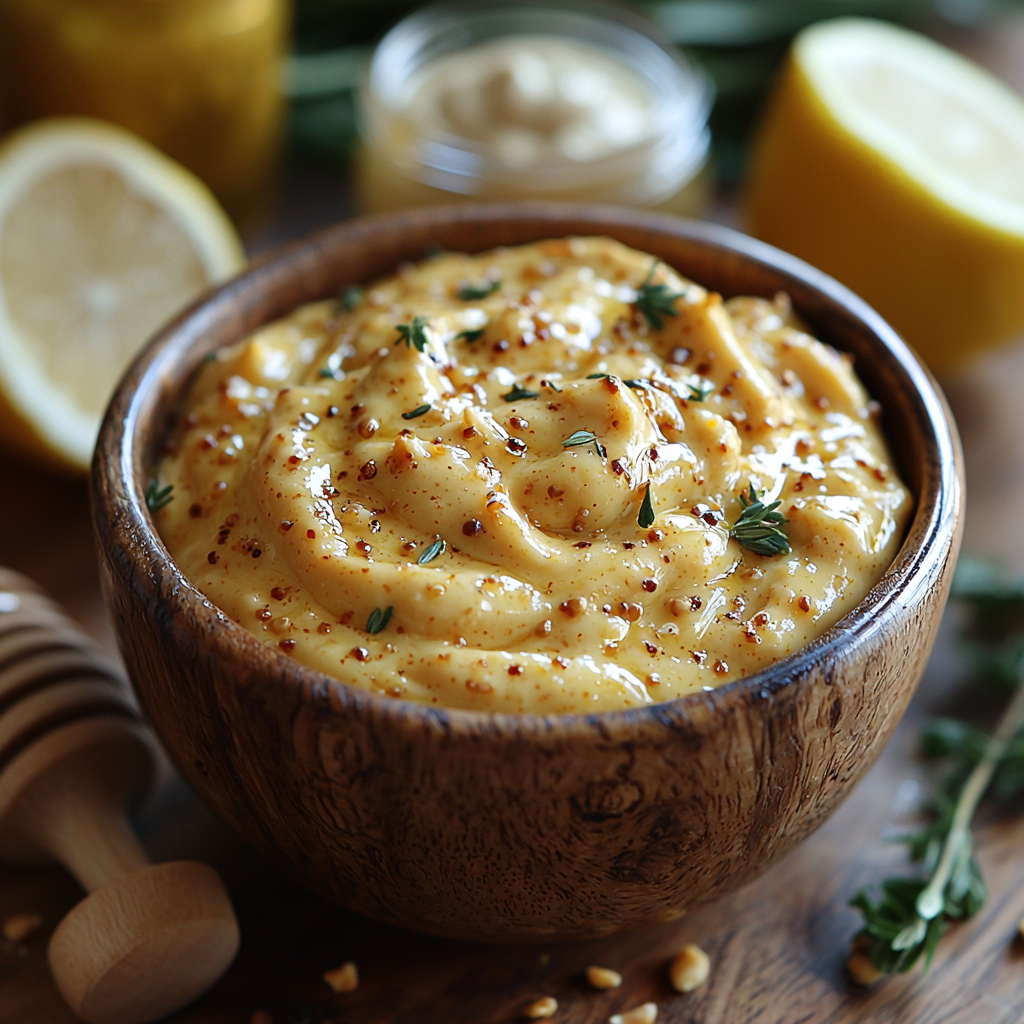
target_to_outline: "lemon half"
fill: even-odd
[[[46,120],[11,134],[0,147],[0,440],[21,454],[78,471],[87,469],[101,417],[117,379],[148,338],[178,310],[212,284],[230,277],[244,265],[243,248],[228,218],[205,186],[187,171],[130,133],[101,122],[79,118]]]
[[[874,305],[939,372],[949,371],[978,350],[1007,341],[1024,331],[1024,100],[972,62],[918,34],[882,22],[851,18],[819,23],[797,36],[752,148],[746,203],[751,232],[834,275]]]

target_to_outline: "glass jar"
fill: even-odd
[[[288,27],[288,0],[0,0],[0,99],[7,128],[48,115],[88,115],[116,122],[146,139],[204,179],[235,219],[250,219],[267,200],[274,181],[280,146],[283,106],[280,78]]]
[[[661,38],[648,23],[614,7],[572,2],[476,2],[431,5],[405,19],[388,33],[377,48],[359,94],[360,141],[355,154],[356,201],[365,213],[464,200],[536,199],[611,203],[656,208],[685,215],[700,214],[710,197],[708,116],[714,95],[708,78]],[[589,145],[578,155],[569,144],[563,159],[523,161],[504,144],[508,141],[536,147],[527,134],[511,132],[499,148],[423,114],[424,83],[470,60],[487,76],[495,43],[543,47],[552,58],[542,76],[558,84],[557,46],[577,68],[584,50],[608,71],[612,61],[622,74],[597,87],[614,103],[636,87],[647,97],[640,136],[597,152]],[[444,102],[493,93],[497,79],[475,82],[464,76]],[[539,88],[526,54],[522,87],[527,94]],[[578,97],[581,104],[598,105],[595,95]],[[575,89],[586,80],[577,74]]]

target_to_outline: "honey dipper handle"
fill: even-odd
[[[69,870],[88,892],[92,892],[150,864],[150,860],[127,820],[122,795],[109,790],[105,778],[107,773],[101,769],[77,773],[63,773],[44,789],[32,813],[31,826],[38,842]]]
[[[65,724],[37,740],[10,762],[0,775],[0,858],[28,862],[55,858],[64,864],[88,891],[93,891],[151,863],[125,819],[128,810],[149,788],[155,763],[150,741],[142,725],[119,716],[98,716]]]

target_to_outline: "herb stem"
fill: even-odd
[[[965,844],[970,843],[969,825],[974,813],[1006,751],[1009,742],[1024,725],[1024,677],[1022,677],[1015,696],[1006,709],[995,731],[989,739],[983,756],[974,768],[962,788],[946,839],[934,872],[926,887],[919,895],[916,902],[917,913],[925,922],[935,918],[942,912],[944,904],[943,892],[954,869],[964,855]]]

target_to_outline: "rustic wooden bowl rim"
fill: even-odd
[[[176,620],[187,614],[208,628],[200,637],[227,658],[270,659],[278,684],[298,690],[299,700],[324,706],[323,693],[332,691],[351,714],[388,720],[390,727],[418,727],[430,723],[445,731],[479,735],[496,732],[526,736],[601,731],[631,734],[642,719],[654,718],[667,725],[703,705],[714,714],[763,703],[782,688],[804,682],[816,663],[827,662],[860,635],[879,624],[894,601],[940,570],[945,546],[941,541],[956,520],[962,485],[962,456],[952,417],[933,378],[894,330],[869,305],[836,280],[791,255],[726,227],[661,214],[592,204],[512,203],[464,205],[354,219],[338,224],[270,252],[233,280],[206,293],[152,339],[123,377],[106,412],[93,462],[91,492],[95,531],[113,533],[138,583],[168,604]],[[551,221],[582,220],[593,224],[593,234],[615,235],[615,227],[647,230],[723,249],[810,288],[862,324],[877,341],[877,355],[888,362],[917,401],[929,451],[918,454],[938,470],[923,472],[913,518],[894,562],[862,602],[812,643],[758,672],[723,685],[656,704],[611,711],[542,714],[480,711],[423,704],[374,694],[307,667],[268,646],[221,611],[191,583],[168,552],[150,516],[145,500],[146,478],[156,452],[143,450],[139,429],[146,415],[167,414],[147,399],[169,369],[186,356],[207,329],[275,275],[288,274],[289,261],[306,248],[352,244],[414,216],[418,225],[528,217]],[[167,567],[172,582],[162,590],[148,569],[150,565]]]

